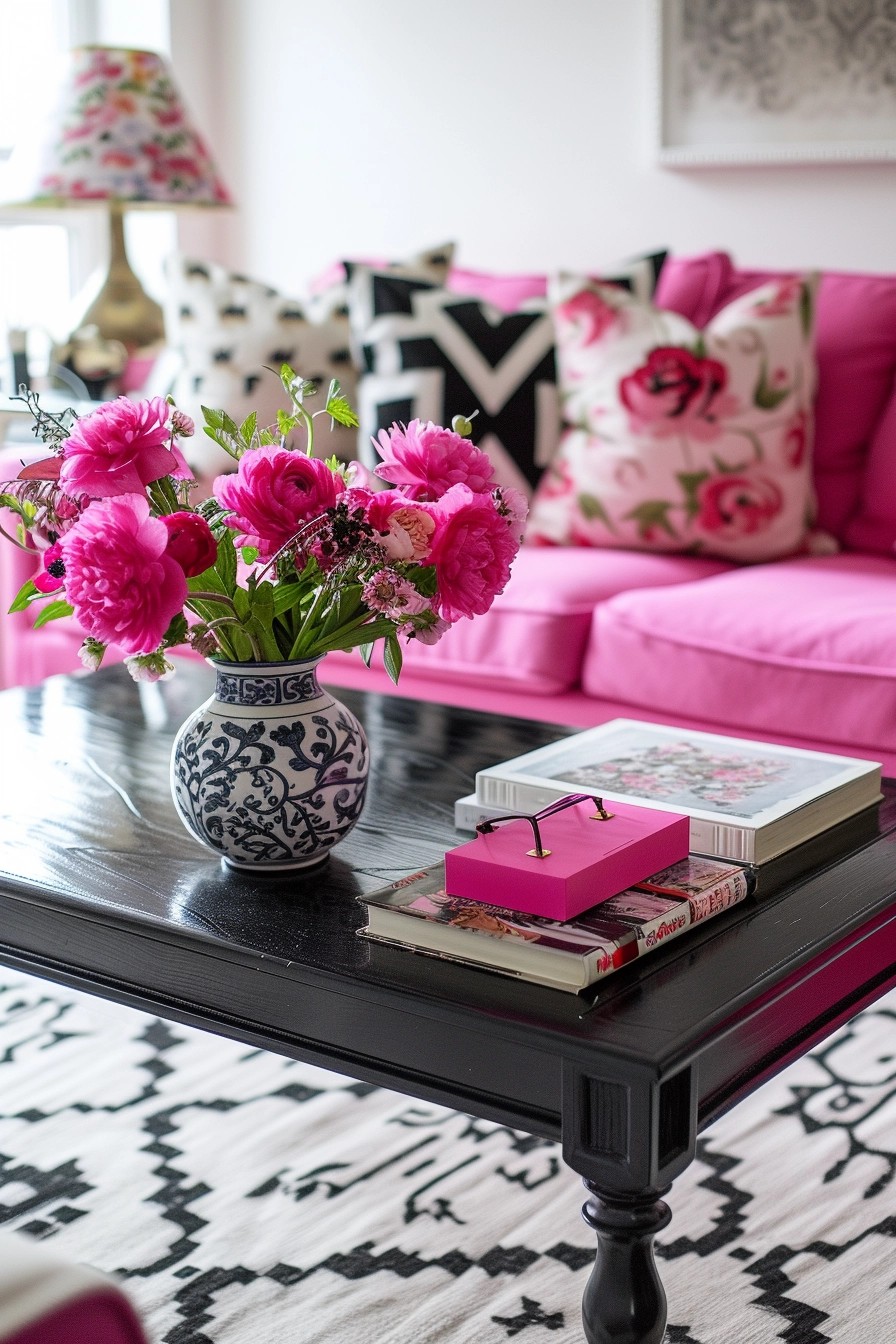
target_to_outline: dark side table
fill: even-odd
[[[453,827],[453,801],[472,789],[475,770],[555,739],[562,729],[366,693],[339,692],[367,728],[374,766],[363,819],[318,876],[258,880],[227,873],[187,835],[175,815],[166,780],[170,742],[182,719],[212,690],[212,673],[202,664],[183,664],[172,682],[138,687],[120,667],[0,694],[0,962],[106,997],[548,1138],[561,1139],[566,1162],[586,1181],[585,1218],[597,1233],[597,1260],[583,1299],[584,1332],[589,1344],[660,1344],[666,1303],[653,1261],[652,1238],[670,1219],[662,1195],[694,1156],[697,1132],[896,983],[896,785],[886,784],[884,802],[816,842],[751,900],[604,981],[590,1000],[357,938],[365,913],[355,897],[438,860],[459,838]]]

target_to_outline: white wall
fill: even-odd
[[[678,254],[723,246],[744,264],[892,270],[896,165],[852,164],[677,171],[658,168],[653,157],[654,36],[651,0],[216,0],[171,0],[173,63],[241,208],[227,220],[181,222],[182,245],[293,290],[339,255],[399,255],[455,238],[461,265],[500,269],[592,268],[625,255],[665,244]]]

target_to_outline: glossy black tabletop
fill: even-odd
[[[453,828],[453,801],[473,790],[475,771],[562,736],[563,728],[368,693],[335,690],[365,723],[373,759],[370,789],[362,819],[322,871],[308,877],[252,878],[227,871],[188,835],[175,814],[167,783],[171,739],[185,716],[212,691],[213,673],[203,663],[182,662],[175,679],[157,685],[136,685],[120,666],[89,675],[51,678],[38,687],[0,694],[0,960],[235,1035],[454,1101],[475,1101],[489,1072],[489,1089],[508,1103],[491,1111],[545,1132],[557,1132],[560,1057],[619,1059],[660,1071],[700,1050],[712,1035],[758,1019],[756,1005],[813,977],[824,960],[843,963],[871,938],[878,950],[866,977],[851,972],[815,1015],[822,1026],[887,982],[883,944],[896,930],[896,792],[888,785],[884,803],[850,831],[849,846],[819,853],[810,872],[696,929],[679,942],[604,980],[588,999],[358,938],[365,910],[356,897],[432,863],[463,838]],[[786,1030],[766,1015],[760,1041],[743,1025],[743,1069],[756,1067],[772,1036],[786,1054]],[[722,1104],[727,1064],[723,1050],[705,1072],[705,1113]],[[457,1043],[453,1065],[445,1063],[447,1041]]]

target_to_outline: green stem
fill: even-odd
[[[259,646],[252,633],[235,617],[220,617],[213,621],[205,623],[208,630],[216,629],[225,624],[237,625],[250,643],[254,657],[254,661],[259,662],[266,661]],[[236,655],[232,651],[232,645],[230,656],[235,659]]]
[[[289,653],[289,658],[296,658],[301,654],[305,646],[313,641],[313,626],[319,612],[331,598],[331,594],[326,584],[322,584],[315,597],[303,621]]]

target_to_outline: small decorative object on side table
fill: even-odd
[[[239,426],[223,411],[204,410],[207,434],[235,459],[236,471],[216,479],[211,498],[190,502],[194,483],[181,445],[195,429],[188,418],[159,396],[137,403],[121,397],[84,417],[47,415],[29,393],[36,433],[54,452],[0,488],[0,503],[18,515],[19,544],[32,544],[40,556],[36,575],[21,590],[11,610],[45,602],[34,624],[74,615],[86,634],[81,661],[94,669],[113,645],[136,680],[157,681],[173,674],[168,650],[186,645],[218,666],[217,693],[187,720],[173,745],[171,775],[176,808],[187,829],[231,866],[275,873],[319,866],[356,822],[365,797],[369,755],[362,725],[316,681],[315,666],[328,651],[359,648],[368,665],[376,642],[383,641],[385,667],[396,681],[402,665],[401,639],[435,643],[456,620],[484,613],[507,581],[521,538],[527,503],[520,492],[495,485],[491,460],[465,437],[471,422],[458,416],[452,429],[414,421],[379,433],[380,476],[392,488],[376,490],[364,469],[314,457],[314,420],[321,413],[346,426],[358,422],[334,380],[319,412],[307,408],[317,389],[284,364],[280,376],[291,406],[268,428],[251,415]]]

